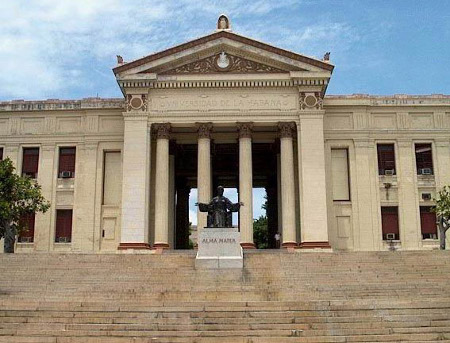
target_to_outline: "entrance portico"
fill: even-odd
[[[244,203],[239,214],[239,229],[241,233],[241,245],[245,248],[254,248],[253,235],[253,187],[265,187],[268,195],[268,211],[270,235],[274,234],[274,226],[279,226],[283,248],[330,248],[328,240],[322,100],[333,68],[328,62],[313,59],[264,44],[233,33],[226,29],[218,29],[216,33],[129,63],[123,63],[113,70],[127,101],[124,124],[123,175],[121,243],[119,249],[157,248],[161,249],[186,247],[189,189],[197,187],[199,202],[208,202],[217,183],[227,183],[238,190],[239,200]],[[198,212],[198,230],[206,226],[206,214]],[[227,148],[236,153],[224,154],[228,159],[216,157]],[[180,157],[182,153],[190,154],[191,159]]]

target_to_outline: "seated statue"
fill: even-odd
[[[208,212],[207,221],[207,227],[213,228],[222,227],[232,227],[232,212],[238,212],[243,203],[241,202],[233,204],[229,199],[224,196],[223,197],[224,189],[221,185],[217,189],[217,196],[212,199],[209,204],[203,203],[196,203],[199,207],[200,212]]]

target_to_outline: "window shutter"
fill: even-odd
[[[75,170],[76,148],[60,148],[59,161],[59,174],[60,174],[65,171],[73,172],[74,174]]]

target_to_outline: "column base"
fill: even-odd
[[[169,244],[165,243],[154,243],[152,248],[155,249],[160,249],[165,250],[170,248]]]
[[[120,243],[118,247],[118,250],[137,249],[135,250],[142,249],[140,250],[147,249],[151,249],[149,244],[147,243]]]
[[[241,247],[244,249],[256,249],[256,247],[254,243],[240,243]]]
[[[281,245],[282,248],[289,248],[287,249],[297,248],[298,246],[297,242],[283,242]]]
[[[304,242],[300,243],[299,248],[302,249],[331,249],[329,242],[325,241],[319,241],[315,242]]]

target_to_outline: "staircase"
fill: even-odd
[[[333,253],[289,253],[285,251],[257,251],[245,253],[244,270],[194,270],[195,253],[189,251],[165,253],[160,255],[114,254],[109,255],[65,254],[30,254],[0,255],[0,342],[68,343],[233,342],[252,343],[327,342],[450,342],[450,251]]]

